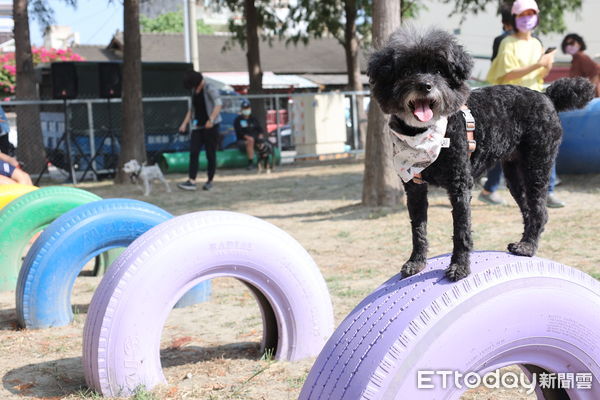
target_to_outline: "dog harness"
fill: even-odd
[[[465,105],[461,106],[461,111],[465,119],[465,128],[467,137],[468,151],[468,156],[470,157],[472,153],[476,150],[476,141],[474,137],[474,133],[476,125],[475,120],[469,108]]]
[[[437,158],[442,148],[449,147],[450,143],[449,138],[445,138],[447,123],[447,117],[439,120],[435,125],[423,133],[415,136],[408,136],[400,134],[392,130],[393,136],[393,160],[398,174],[404,182],[412,181],[418,184],[425,183],[421,175],[421,171],[434,162]],[[469,108],[465,104],[460,109],[465,119],[465,130],[467,138],[468,152],[469,158],[476,149],[476,141],[474,137],[474,133],[476,125],[475,120]]]

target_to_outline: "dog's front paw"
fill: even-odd
[[[409,260],[403,266],[401,270],[402,276],[405,277],[411,276],[423,270],[426,265],[426,262],[422,261],[420,261],[422,262]]]
[[[508,246],[508,251],[516,255],[531,257],[535,254],[536,250],[536,246],[534,244],[526,242],[517,242],[515,243],[510,243]]]
[[[462,264],[452,263],[445,271],[445,275],[448,280],[455,282],[466,277],[471,273],[469,264]]]

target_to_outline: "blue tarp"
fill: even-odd
[[[600,98],[596,98],[584,109],[559,113],[564,131],[563,141],[560,147],[557,162],[557,173],[572,174],[600,173]]]

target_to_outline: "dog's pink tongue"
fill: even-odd
[[[424,100],[420,101],[415,101],[415,108],[413,113],[418,120],[422,122],[426,122],[432,119],[433,115],[433,111],[431,110],[429,101]]]

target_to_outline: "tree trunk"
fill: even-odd
[[[355,0],[344,0],[345,17],[346,19],[345,26],[344,45],[348,79],[348,89],[351,91],[362,91],[363,87],[361,77],[361,72],[359,58],[359,41],[357,35],[356,25],[357,11]],[[359,137],[360,142],[359,146],[364,149],[367,129],[363,122],[366,118],[363,103],[363,96],[356,96],[357,108],[356,106]]]
[[[368,128],[365,158],[365,170],[363,184],[362,203],[368,206],[393,206],[399,204],[403,197],[400,180],[394,169],[392,159],[392,146],[388,124],[388,118],[383,114],[376,101],[372,99],[370,103],[368,119]],[[400,27],[401,1],[373,0],[373,26],[372,30],[374,47],[378,48],[382,46],[394,30]]]
[[[123,69],[122,96],[122,104],[123,110],[122,114],[121,151],[115,179],[116,183],[124,183],[127,178],[122,169],[123,164],[132,159],[136,159],[141,163],[146,161],[146,154],[142,97],[141,43],[139,15],[140,0],[126,0],[124,4],[124,38]]]
[[[254,0],[244,0],[244,16],[246,20],[246,29],[247,61],[249,76],[249,94],[263,94],[263,89],[262,84],[263,72],[261,67],[258,31],[258,15]],[[250,99],[252,108],[252,115],[256,118],[267,133],[265,104],[264,99]]]
[[[16,75],[16,100],[38,100],[37,85],[33,65],[33,61],[29,31],[28,0],[14,0],[13,7],[15,51]],[[42,136],[38,105],[30,106],[16,106],[18,138],[17,158],[23,163],[27,172],[34,174],[41,172],[44,167],[46,156]]]

